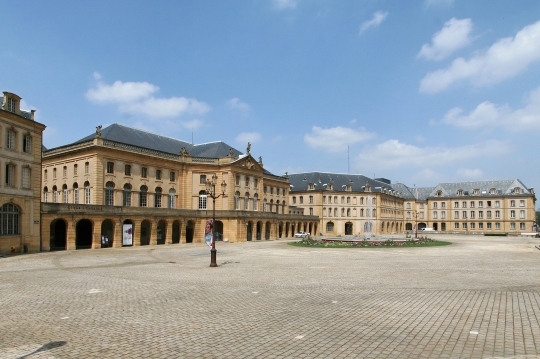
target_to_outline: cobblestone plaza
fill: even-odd
[[[210,268],[210,250],[203,243],[41,253],[0,258],[0,358],[355,358],[540,358],[540,285],[540,250],[534,249],[540,240],[532,238],[434,235],[435,239],[452,241],[451,246],[416,248],[325,249],[291,247],[286,240],[236,243],[217,243],[219,268]]]

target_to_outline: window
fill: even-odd
[[[201,184],[205,184],[206,182],[206,175],[200,175],[199,183]]]
[[[44,178],[43,178],[46,182],[47,180],[48,174],[48,170],[44,170]]]
[[[175,207],[175,200],[176,194],[174,189],[170,189],[169,191],[168,202],[168,208],[174,209]]]
[[[147,196],[148,190],[147,186],[144,185],[140,187],[139,206],[142,207],[147,207]]]
[[[123,206],[130,207],[131,205],[131,194],[132,186],[129,184],[125,184],[123,188]]]
[[[454,202],[454,208],[459,208],[459,202]]]
[[[459,229],[459,223],[454,223],[454,227],[455,229]]]
[[[492,224],[491,223],[487,223],[487,229],[490,230],[492,229]]]
[[[526,229],[525,224],[526,223],[520,223],[520,230],[525,230]]]
[[[436,209],[438,205],[437,206],[437,202],[433,202],[433,208]]]
[[[479,223],[478,226],[479,229],[483,229],[483,223]]]
[[[446,208],[446,202],[442,202],[441,204],[441,208]]]
[[[483,207],[483,201],[479,201],[478,203],[478,207],[481,207],[479,208]]]
[[[293,204],[296,204],[296,197],[293,196],[292,199]]]
[[[171,171],[169,172],[170,182],[174,182],[175,180],[175,172],[173,171]]]
[[[85,162],[85,174],[88,174],[89,172],[89,162]]]
[[[437,219],[438,218],[438,214],[437,211],[434,211],[433,214],[433,219]]]
[[[441,219],[445,219],[446,217],[446,212],[445,211],[441,211]]]
[[[496,208],[500,207],[500,201],[495,201],[495,207],[498,207]],[[488,202],[488,206],[491,206],[491,204],[489,200]]]
[[[360,200],[360,204],[363,205],[364,203],[364,197],[361,197]],[[410,209],[410,203],[408,203],[408,209]]]
[[[74,168],[73,170],[74,176],[77,176],[78,174],[78,165],[76,164],[74,164]]]
[[[19,209],[14,205],[9,203],[3,205],[0,209],[0,235],[19,235]]]
[[[422,219],[424,218],[424,212],[419,212],[419,218]],[[375,216],[375,210],[374,208],[373,213],[374,213],[373,216]]]
[[[53,179],[56,179],[57,175],[56,177],[57,172],[56,168],[53,168]]]
[[[199,207],[198,205],[199,210],[206,210],[207,208],[207,196],[206,191],[203,190],[199,192]]]
[[[333,232],[334,228],[334,226],[333,222],[328,222],[326,225],[326,231],[329,232]]]
[[[411,219],[411,213],[409,212],[407,212],[406,217],[407,219]],[[361,216],[363,216],[363,209],[361,209]]]
[[[14,99],[10,97],[8,97],[7,102],[7,111],[15,113],[16,111],[16,105],[17,101]]]
[[[267,210],[267,199],[264,199],[263,202],[263,212],[266,212]]]
[[[309,210],[310,216],[313,216],[313,208],[309,208]]]
[[[470,208],[474,208],[475,207],[475,203],[476,202],[472,201],[470,203]]]
[[[235,192],[234,203],[234,208],[235,210],[239,210],[239,198],[240,194],[239,192]]]
[[[492,211],[487,211],[487,218],[490,219],[492,218]]]
[[[299,196],[299,198],[300,204],[303,204],[303,196]]]
[[[454,218],[457,219],[459,218],[459,211],[455,211],[454,214]]]
[[[254,188],[258,188],[258,179],[254,179]]]
[[[338,197],[336,196],[334,196],[334,203],[337,204],[338,202]]]
[[[479,211],[478,214],[478,218],[481,219],[483,218],[483,211]]]
[[[255,194],[253,198],[253,211],[258,211],[258,194]]]
[[[113,182],[110,181],[106,183],[105,194],[105,205],[109,206],[113,206],[114,204],[114,186],[115,186]]]
[[[62,188],[63,196],[63,203],[68,203],[68,191],[67,186],[65,183]]]
[[[341,208],[341,216],[344,217],[345,215],[345,209],[343,208]]]
[[[5,177],[6,175],[5,182],[6,186],[15,186],[15,166],[12,164],[7,164],[6,167],[6,172]]]
[[[125,165],[125,170],[124,172],[125,176],[131,176],[131,165]]]
[[[470,218],[473,219],[475,218],[475,212],[474,211],[470,211]]]
[[[491,207],[491,201],[487,201],[487,207]],[[498,202],[498,201],[497,200],[497,202]]]
[[[516,225],[513,221],[511,224],[510,222],[510,228],[511,230],[515,230],[516,229]]]
[[[240,185],[240,177],[241,176],[237,175],[235,177],[235,185],[239,185],[238,186]]]
[[[323,196],[323,203],[326,203],[326,196]]]
[[[32,149],[32,137],[29,135],[25,135],[23,139],[23,151],[26,153],[31,153]]]
[[[89,182],[85,182],[84,186],[85,188],[85,204],[91,204],[91,191],[90,187]]]
[[[245,187],[249,187],[249,183],[250,181],[249,176],[245,175],[247,176],[243,176],[245,177]]]
[[[463,224],[462,222],[462,227],[463,229],[467,229],[467,224],[465,221]]]
[[[48,203],[49,199],[48,198],[48,188],[46,187],[45,186],[43,191],[44,193],[44,202],[47,203]]]
[[[15,149],[15,133],[13,130],[9,130],[8,129],[7,134],[6,148],[11,149]]]
[[[510,213],[510,218],[515,218],[515,210],[511,210]]]
[[[161,208],[162,206],[162,189],[161,187],[157,187],[155,190],[155,200],[154,207],[157,208]]]
[[[347,217],[350,217],[351,215],[351,211],[349,207],[347,210]]]
[[[22,188],[24,188],[29,189],[31,185],[30,186],[31,180],[31,169],[28,167],[23,167],[22,170]]]
[[[471,223],[470,226],[471,229],[475,229],[475,223]]]
[[[500,218],[500,212],[501,211],[497,210],[495,212],[495,218]]]
[[[347,197],[346,202],[348,204],[350,204],[351,203],[350,198],[351,197]]]
[[[110,174],[114,173],[114,163],[112,162],[107,162],[106,169],[106,173]]]
[[[496,223],[495,224],[495,228],[496,230],[500,230],[500,223],[498,222]]]
[[[79,184],[75,183],[73,185],[73,192],[74,196],[73,199],[73,203],[78,204],[79,204],[79,192],[78,185]]]
[[[468,202],[464,201],[462,203],[462,208],[467,208],[467,203]]]
[[[344,204],[345,202],[345,198],[343,195],[341,198],[341,204]]]
[[[313,196],[309,196],[309,203],[312,204],[313,202]]]
[[[141,170],[141,177],[143,178],[147,178],[147,169],[146,167],[142,167]]]
[[[376,198],[372,198],[372,205],[376,205]],[[423,209],[423,204],[421,204],[420,207],[421,208]]]
[[[522,207],[526,206],[525,205],[525,200],[520,200],[519,206]]]
[[[67,166],[63,166],[63,174],[62,172],[63,178],[65,178],[67,177]]]
[[[510,207],[515,207],[515,200],[511,200],[510,203]]]
[[[338,215],[338,209],[336,208],[334,208],[334,217],[337,217]]]
[[[520,217],[518,218],[523,219],[525,218],[525,212],[524,210],[520,210]]]
[[[162,171],[160,170],[156,170],[156,174],[155,177],[156,175],[156,180],[161,180]]]
[[[249,208],[249,193],[245,193],[244,202],[244,209],[246,212]]]

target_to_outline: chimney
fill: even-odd
[[[32,110],[30,111],[31,113],[31,120],[34,120],[35,118],[35,114],[36,110]]]

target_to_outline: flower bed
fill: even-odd
[[[452,244],[449,242],[437,241],[427,237],[419,237],[416,239],[412,238],[396,239],[366,239],[366,238],[358,240],[337,238],[328,238],[316,239],[310,237],[304,238],[298,242],[292,242],[289,244],[297,246],[320,247],[340,248],[349,247],[394,247],[417,246],[438,246]]]

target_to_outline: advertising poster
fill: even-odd
[[[213,219],[209,219],[206,221],[204,233],[205,242],[208,246],[212,247],[213,241]]]
[[[123,246],[129,246],[133,245],[133,225],[131,224],[124,224],[123,227],[123,231],[122,242]]]

